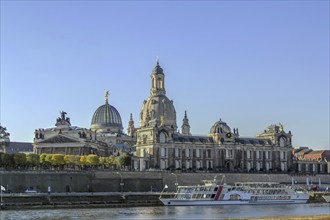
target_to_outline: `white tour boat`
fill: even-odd
[[[222,205],[231,205],[254,204],[286,204],[307,203],[309,196],[308,192],[306,190],[297,188],[293,185],[286,185],[275,182],[237,182],[232,185],[222,184],[224,185],[219,185],[214,181],[207,181],[203,180],[204,184],[195,186],[178,186],[178,189],[174,197],[168,198],[164,198],[161,196],[159,198],[164,205],[169,206],[177,206]]]

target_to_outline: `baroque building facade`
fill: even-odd
[[[101,156],[117,155],[124,152],[132,155],[132,169],[141,171],[153,169],[162,170],[201,170],[249,172],[257,172],[261,171],[268,172],[276,171],[285,172],[312,173],[325,173],[330,172],[329,151],[314,151],[310,149],[293,149],[291,131],[286,132],[281,123],[268,126],[263,132],[253,137],[244,137],[240,136],[238,128],[232,128],[225,122],[220,119],[212,125],[208,134],[202,135],[192,135],[187,112],[184,112],[180,133],[177,123],[177,115],[173,101],[167,97],[165,86],[165,74],[158,61],[152,71],[150,80],[151,84],[149,97],[143,101],[139,117],[139,126],[135,127],[132,114],[128,123],[127,133],[124,133],[120,114],[116,108],[109,104],[109,92],[105,90],[105,103],[97,108],[92,117],[90,128],[83,128],[71,125],[71,121],[66,112],[62,111],[60,116],[56,120],[55,127],[36,129],[33,144],[33,153],[84,155],[93,154]],[[14,153],[21,152],[32,153],[32,143],[10,142],[9,134],[4,127],[0,126],[0,152],[7,153]]]
[[[224,121],[220,120],[214,123],[210,130],[209,134],[202,136],[191,135],[187,111],[184,115],[180,133],[177,126],[176,113],[173,101],[166,96],[165,83],[165,74],[158,61],[156,65],[152,71],[151,76],[151,84],[150,95],[147,100],[144,100],[141,109],[139,126],[136,130],[136,157],[134,163],[134,168],[138,170],[159,169],[179,169],[183,170],[190,169],[216,170],[223,171],[269,171],[273,170],[286,171],[292,167],[292,160],[291,156],[292,146],[292,133],[284,131],[283,125],[270,125],[263,133],[251,138],[244,138],[240,136],[237,128],[231,129]]]
[[[55,126],[56,127],[44,129],[35,129],[35,137],[33,143],[34,149],[34,153],[39,154],[45,153],[50,154],[58,153],[59,154],[82,155],[95,154],[101,156],[118,155],[116,154],[131,152],[132,147],[135,143],[135,138],[132,136],[126,135],[123,131],[122,121],[119,113],[116,108],[109,104],[108,97],[110,92],[106,91],[105,94],[105,104],[100,106],[94,113],[91,122],[90,129],[72,126],[69,117],[66,117],[66,112],[62,111],[61,116],[57,118]],[[134,128],[134,123],[131,116],[130,124],[129,126]]]

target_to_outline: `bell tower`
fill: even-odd
[[[182,129],[182,134],[185,135],[191,135],[190,130],[189,120],[187,116],[187,111],[185,111],[185,114],[183,119],[183,123],[181,127]]]
[[[133,122],[132,112],[130,115],[130,120],[129,120],[127,132],[128,132],[127,134],[132,137],[135,135],[135,130],[136,130],[134,126],[134,120]]]
[[[150,92],[151,96],[164,95],[166,94],[165,87],[164,82],[165,84],[165,76],[162,69],[159,64],[159,60],[157,57],[157,63],[152,72],[151,79],[151,83],[152,83]]]

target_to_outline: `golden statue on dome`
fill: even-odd
[[[105,99],[106,103],[108,103],[108,99],[110,92],[109,94],[109,90],[104,90],[105,92]]]

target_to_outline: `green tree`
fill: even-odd
[[[99,158],[98,156],[94,154],[91,154],[86,157],[86,161],[87,165],[95,167],[94,166],[100,165],[99,164]]]
[[[25,154],[21,153],[16,153],[18,154],[14,154],[14,158],[15,166],[16,168],[21,167],[25,167],[27,165],[26,156]]]
[[[48,154],[41,154],[39,157],[39,162],[41,166],[46,166],[50,165],[46,160],[46,158]]]
[[[107,165],[108,167],[112,167],[116,166],[116,157],[112,155],[108,157],[107,160]]]
[[[45,158],[45,160],[46,164],[51,165],[52,165],[52,160],[53,154],[47,154]]]
[[[74,165],[78,166],[82,165],[80,163],[80,156],[78,155],[73,155],[73,157]]]
[[[118,166],[118,167],[122,168],[121,167],[129,165],[127,163],[127,162],[129,159],[128,155],[123,154],[121,155],[116,157],[116,163]]]
[[[107,167],[107,158],[105,157],[99,157],[99,165],[103,166],[104,167],[102,168]]]
[[[66,155],[60,154],[54,154],[52,155],[52,159],[51,161],[53,166],[61,166],[65,165],[64,156]]]
[[[86,156],[80,156],[79,162],[81,162],[78,164],[83,165],[81,166],[87,165]]]
[[[3,161],[4,153],[2,152],[0,152],[0,167],[3,167],[4,166]]]
[[[1,160],[2,166],[10,168],[13,168],[15,166],[14,155],[15,154],[5,154],[5,153],[1,155]]]
[[[26,157],[26,161],[28,166],[30,166],[34,167],[39,166],[40,162],[40,156],[37,154],[27,154]]]
[[[71,155],[65,155],[64,158],[65,165],[70,166],[72,166],[73,165],[70,160],[70,156],[73,156]]]

